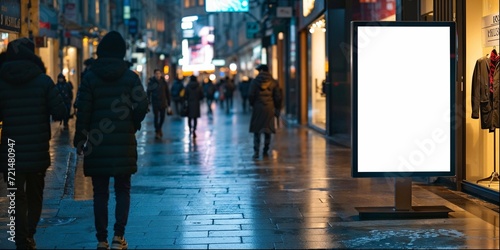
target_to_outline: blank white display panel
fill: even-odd
[[[417,26],[420,24],[398,26],[396,22],[389,25],[381,21],[380,25],[353,25],[354,33],[352,46],[353,66],[353,116],[354,125],[353,144],[353,177],[372,176],[388,176],[399,173],[404,173],[408,175],[426,175],[431,176],[437,173],[441,176],[454,173],[453,133],[451,123],[453,118],[454,72],[454,26],[442,25]]]

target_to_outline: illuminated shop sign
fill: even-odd
[[[498,46],[500,41],[499,28],[500,18],[498,13],[496,14],[495,14],[483,17],[483,23],[482,27],[483,35],[483,43],[484,47],[487,47]]]
[[[20,32],[21,24],[21,19],[20,0],[2,0],[0,3],[0,29],[5,30],[16,32]]]
[[[247,0],[206,0],[205,7],[206,12],[248,12],[249,10],[249,1]]]
[[[455,23],[451,22],[351,22],[351,42],[352,115],[353,128],[352,139],[352,177],[400,177],[423,176],[453,176],[455,172],[455,76],[456,61]],[[410,60],[405,60],[402,53],[412,47],[412,56]]]

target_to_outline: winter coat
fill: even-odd
[[[76,130],[73,145],[78,148],[84,148],[84,176],[110,176],[134,174],[137,170],[137,144],[135,134],[140,128],[147,111],[148,105],[147,95],[137,74],[127,68],[126,62],[117,58],[101,58],[96,60],[90,71],[83,77],[78,94]],[[86,143],[86,147],[82,147]]]
[[[239,87],[238,85],[240,93],[243,98],[248,98],[248,94],[250,86],[251,81],[249,79],[248,81],[244,81],[240,82]]]
[[[43,73],[42,69],[31,61],[24,60],[6,61],[0,69],[0,119],[3,123],[0,150],[0,167],[2,171],[6,171],[8,167],[8,162],[9,158],[8,153],[11,148],[15,151],[15,169],[16,173],[29,173],[45,171],[51,165],[51,159],[49,153],[49,142],[51,138],[51,134],[50,115],[64,119],[67,114],[67,110],[62,99],[51,78]]]
[[[252,133],[275,133],[275,126],[274,119],[276,112],[280,110],[281,106],[281,94],[277,83],[268,72],[262,72],[251,82],[249,93],[249,101],[251,106],[253,107],[252,112],[249,131]]]
[[[155,77],[151,77],[153,78],[150,78],[147,86],[147,91],[148,99],[151,104],[154,108],[160,109],[164,109],[171,105],[170,96],[170,92],[168,84],[162,79],[158,81]]]
[[[187,117],[190,118],[198,118],[201,116],[200,107],[200,103],[204,97],[203,93],[202,88],[199,83],[195,81],[192,81],[186,86],[185,91],[185,97],[188,103],[188,113]]]
[[[208,100],[212,100],[214,99],[214,95],[216,90],[216,86],[212,83],[214,82],[209,81],[209,82],[203,84],[203,89],[204,95]]]
[[[500,128],[499,115],[499,106],[494,104],[499,102],[498,101],[499,96],[498,91],[494,91],[493,96],[490,91],[489,82],[489,66],[490,60],[485,56],[477,60],[475,66],[473,74],[471,94],[472,114],[472,119],[477,119],[481,118],[481,129],[488,129],[492,131],[496,128]],[[498,89],[498,81],[495,88],[493,89]]]
[[[65,81],[63,82],[57,82],[56,86],[60,93],[61,97],[62,97],[65,104],[68,109],[72,106],[71,105],[73,98],[73,88],[71,83]]]
[[[235,89],[235,86],[233,81],[229,79],[226,79],[222,85],[222,86],[224,93],[225,97],[230,98],[232,97]]]
[[[175,80],[172,86],[171,91],[172,99],[177,102],[181,101],[183,97],[180,96],[181,91],[184,89],[184,86],[181,80]]]

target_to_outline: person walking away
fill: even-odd
[[[45,67],[42,61],[34,52],[34,43],[26,38],[20,38],[8,43],[5,59],[0,69],[0,120],[3,124],[0,147],[0,166],[5,178],[9,177],[8,187],[17,189],[9,193],[15,195],[15,211],[8,216],[15,217],[15,242],[17,249],[36,249],[36,243],[34,238],[42,209],[46,170],[51,164],[51,158],[49,152],[49,143],[51,136],[50,116],[64,119],[67,114],[66,107],[52,79],[45,74]],[[12,157],[15,152],[15,163]]]
[[[80,82],[82,78],[83,80],[83,76],[89,72],[92,66],[95,61],[95,59],[93,58],[88,58],[83,62],[85,67],[81,74],[80,80]],[[74,112],[75,115],[77,112],[77,105],[76,105],[78,102],[78,90],[77,93],[73,106]]]
[[[185,91],[185,97],[188,103],[188,114],[187,116],[188,120],[188,124],[190,131],[190,136],[191,134],[195,139],[196,137],[197,120],[200,116],[200,101],[204,98],[202,88],[198,82],[196,76],[192,75],[188,84]]]
[[[128,68],[127,63],[123,60],[126,52],[126,44],[122,36],[117,31],[110,31],[101,39],[96,52],[98,57],[89,72],[83,77],[78,95],[76,129],[73,142],[78,154],[84,156],[84,175],[92,177],[93,195],[94,220],[99,249],[105,249],[109,248],[108,239],[108,207],[110,178],[114,177],[114,187],[116,203],[115,214],[114,234],[111,249],[126,249],[128,244],[124,237],[130,206],[131,175],[137,171],[137,144],[135,134],[140,128],[148,108],[148,100],[139,76]]]
[[[242,100],[242,105],[243,113],[245,113],[247,112],[248,94],[250,86],[251,80],[248,76],[244,76],[243,75],[242,80],[238,86],[239,90]]]
[[[178,115],[180,115],[182,106],[183,96],[181,96],[181,94],[183,91],[184,90],[183,79],[176,77],[172,85],[171,90],[171,94],[174,104],[175,109],[175,113]]]
[[[234,83],[233,80],[226,76],[225,79],[223,88],[224,92],[225,99],[226,105],[226,113],[229,113],[233,106],[233,94],[236,88]]]
[[[214,95],[216,90],[216,86],[214,84],[209,78],[205,78],[205,80],[203,86],[203,92],[206,99],[206,102],[208,111],[207,111],[209,115],[213,114],[213,112],[212,107],[211,107],[214,100]]]
[[[251,83],[249,91],[249,101],[252,108],[252,112],[249,131],[254,134],[254,150],[253,159],[259,158],[260,142],[261,134],[264,134],[264,141],[263,156],[268,157],[271,138],[271,134],[276,132],[274,118],[281,107],[281,95],[278,84],[272,77],[272,76],[269,72],[268,66],[263,64],[256,68],[259,72],[256,78]]]
[[[59,91],[62,98],[66,106],[67,111],[67,115],[65,116],[64,123],[64,129],[66,130],[68,129],[68,125],[73,98],[73,87],[71,83],[66,81],[64,74],[60,73],[58,76],[58,78],[56,86]]]
[[[149,102],[151,105],[154,116],[155,136],[156,139],[160,139],[163,135],[162,131],[162,127],[165,119],[165,115],[166,109],[170,109],[170,104],[171,102],[169,86],[168,85],[164,78],[162,71],[158,69],[154,69],[154,76],[150,78],[147,87],[147,93]]]

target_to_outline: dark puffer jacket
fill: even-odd
[[[61,117],[66,116],[66,108],[62,99],[51,78],[44,74],[41,67],[38,64],[28,60],[5,61],[0,70],[0,121],[3,121],[0,150],[0,166],[3,172],[8,168],[8,151],[10,147],[14,150],[15,168],[16,173],[28,173],[45,171],[50,166],[49,143],[51,136],[50,115]],[[15,144],[7,144],[13,142]]]
[[[252,113],[249,132],[254,133],[275,133],[275,129],[274,118],[276,113],[281,107],[281,91],[280,91],[277,83],[268,72],[262,72],[251,82],[249,93],[249,102],[253,108]]]
[[[202,87],[197,81],[193,80],[191,80],[188,84],[185,89],[185,97],[188,103],[188,113],[187,117],[190,118],[199,118],[201,115],[200,106],[200,102],[202,101],[204,97]]]
[[[78,93],[76,130],[74,140],[74,146],[81,149],[86,142],[87,144],[84,154],[84,175],[89,176],[96,176],[100,175],[109,176],[132,174],[137,171],[137,144],[135,134],[140,128],[147,111],[148,102],[146,93],[137,74],[127,68],[126,62],[121,59],[113,58],[102,58],[96,60],[91,70],[83,78]]]

